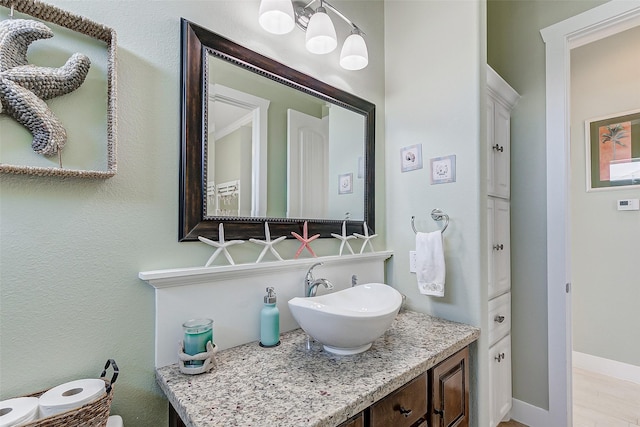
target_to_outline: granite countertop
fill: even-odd
[[[388,331],[366,352],[349,356],[339,356],[325,352],[317,342],[310,351],[305,349],[306,335],[301,329],[282,334],[280,347],[262,348],[255,342],[222,351],[217,354],[217,366],[211,372],[199,375],[181,375],[177,364],[156,369],[157,381],[173,406],[188,427],[229,426],[295,426],[334,427],[351,417],[476,340],[480,332],[478,328],[410,311],[401,311]]]

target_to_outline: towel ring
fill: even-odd
[[[441,231],[443,234],[447,228],[449,224],[449,216],[441,210],[436,208],[431,211],[431,216],[434,221],[439,221],[444,219],[445,223]],[[415,227],[415,216],[411,216],[411,226],[415,234],[419,233],[418,232]]]

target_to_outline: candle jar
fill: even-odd
[[[200,319],[193,319],[188,321],[183,324],[184,334],[184,353],[192,356],[207,351],[206,346],[207,342],[211,341],[213,345],[213,332],[212,328],[213,320],[204,318]],[[184,364],[192,366],[199,366],[203,365],[204,361],[188,361]]]

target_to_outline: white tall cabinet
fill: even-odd
[[[504,419],[509,417],[512,399],[511,366],[511,287],[510,254],[510,114],[520,96],[491,68],[487,66],[487,83],[488,89],[487,106],[488,134],[486,147],[487,153],[487,238],[488,247],[487,272],[489,326],[488,331],[489,345],[490,427],[495,427]]]

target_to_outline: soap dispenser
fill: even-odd
[[[260,314],[260,346],[265,347],[273,347],[280,344],[279,336],[280,332],[279,323],[279,311],[276,305],[276,295],[273,287],[266,287],[267,294],[264,298],[264,305]]]

